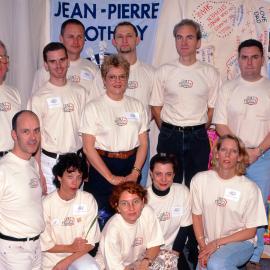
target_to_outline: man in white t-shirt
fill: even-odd
[[[42,192],[40,182],[37,162],[32,156],[38,149],[40,142],[40,127],[38,118],[32,111],[20,111],[13,116],[12,123],[12,137],[14,144],[12,151],[5,155],[0,162],[0,269],[25,270],[41,270],[41,252],[39,236],[44,229],[44,225],[42,205]]]
[[[175,25],[173,33],[175,38],[176,49],[179,55],[179,59],[161,66],[156,73],[155,86],[152,93],[150,101],[150,105],[152,105],[152,112],[160,131],[157,148],[157,152],[175,154],[177,158],[179,166],[174,181],[181,183],[185,179],[185,185],[189,187],[191,179],[197,172],[208,169],[208,164],[210,148],[206,129],[210,125],[217,94],[220,84],[220,76],[217,70],[212,66],[201,62],[196,59],[196,51],[200,48],[201,42],[201,35],[200,26],[195,22],[189,19],[186,19]]]
[[[246,176],[256,183],[259,187],[262,193],[265,205],[267,204],[267,198],[270,192],[270,117],[270,80],[261,76],[261,69],[264,63],[263,48],[262,43],[256,40],[250,39],[242,42],[238,48],[238,60],[241,73],[241,76],[235,80],[226,82],[222,87],[218,98],[213,120],[216,125],[216,128],[219,135],[232,134],[238,136],[244,143],[249,156],[249,166],[247,170]],[[250,260],[249,269],[260,269],[259,262],[264,248],[263,235],[266,228],[262,227],[256,230],[258,239],[256,248],[253,255]]]
[[[66,49],[62,43],[56,42],[52,42],[45,46],[43,51],[44,65],[45,69],[49,72],[50,78],[32,97],[29,102],[28,107],[37,114],[40,120],[42,141],[41,146],[42,150],[38,152],[36,156],[41,168],[41,175],[43,178],[43,193],[49,193],[55,190],[53,183],[53,178],[52,169],[56,162],[57,158],[61,155],[71,152],[80,154],[82,146],[82,142],[78,130],[83,109],[86,102],[86,92],[83,87],[75,83],[68,81],[66,77],[69,61]]]
[[[1,125],[0,132],[0,158],[9,152],[13,147],[13,141],[10,135],[11,129],[11,122],[13,115],[21,109],[21,101],[19,93],[17,90],[5,84],[5,78],[8,70],[9,64],[9,55],[8,57],[5,44],[0,40],[0,121]]]
[[[67,80],[77,83],[82,86],[87,90],[88,100],[90,100],[97,96],[93,91],[92,86],[92,81],[98,71],[98,67],[93,63],[87,59],[80,58],[80,55],[83,49],[85,42],[85,28],[83,24],[78,20],[74,19],[69,19],[62,23],[61,32],[59,38],[60,42],[66,47],[69,60],[70,64],[67,74]],[[49,74],[44,67],[43,67],[36,72],[34,80],[32,89],[32,93],[34,93],[49,80]]]

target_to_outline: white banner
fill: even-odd
[[[86,44],[82,56],[85,57],[89,57],[89,52],[93,52],[94,54],[98,54],[103,50],[109,53],[113,53],[116,52],[111,43],[113,36],[113,31],[116,25],[122,21],[130,21],[135,25],[138,31],[141,41],[137,49],[139,58],[148,63],[152,62],[154,44],[157,28],[157,22],[162,6],[163,0],[136,0],[136,2],[127,0],[89,0],[83,1],[77,0],[61,1],[51,0],[51,41],[58,41],[61,25],[64,21],[70,18],[78,19],[84,24],[85,28]]]

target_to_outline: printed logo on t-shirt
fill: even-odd
[[[134,89],[138,88],[138,82],[136,81],[128,81],[128,89]]]
[[[30,179],[30,180],[29,184],[30,188],[37,188],[39,185],[39,179],[35,178],[34,178]]]
[[[159,214],[158,219],[160,221],[164,221],[169,220],[171,216],[170,212],[163,212]]]
[[[67,77],[69,81],[77,83],[80,83],[80,76],[75,74],[71,75],[70,75]]]
[[[67,217],[63,220],[65,221],[62,221],[62,226],[73,226],[75,223],[75,218],[73,217]]]
[[[216,205],[221,207],[225,207],[227,203],[227,200],[225,198],[219,197],[218,196],[217,200],[215,200]]]
[[[70,112],[74,111],[74,104],[70,103],[66,103],[68,104],[63,104],[63,111],[66,112]]]
[[[127,117],[121,116],[123,117],[117,117],[115,120],[115,124],[119,126],[123,126],[127,125],[128,121]]]
[[[254,96],[249,96],[244,99],[244,104],[251,105],[256,105],[258,102],[258,97]]]
[[[179,86],[185,88],[191,88],[193,85],[193,81],[189,80],[184,80],[186,79],[182,80],[179,82]]]
[[[139,237],[135,238],[133,245],[133,247],[138,246],[143,244],[143,238],[142,237]]]
[[[1,102],[0,105],[0,111],[2,111],[6,112],[11,110],[11,103],[7,102]]]

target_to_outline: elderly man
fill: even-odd
[[[38,149],[40,142],[40,127],[38,118],[32,111],[20,111],[12,118],[12,137],[14,141],[14,146],[12,151],[5,155],[0,161],[0,269],[25,270],[41,270],[41,251],[39,237],[40,233],[44,230],[44,225],[42,205],[42,195],[37,162],[32,156]]]
[[[0,121],[1,125],[0,132],[0,158],[9,152],[13,147],[13,141],[10,135],[11,129],[11,122],[13,115],[21,109],[21,101],[20,96],[17,90],[5,84],[5,78],[8,70],[9,64],[9,55],[8,57],[5,44],[0,40]]]
[[[216,109],[214,114],[213,121],[216,125],[216,128],[219,135],[232,134],[238,136],[244,143],[249,156],[249,165],[246,175],[258,185],[262,193],[265,205],[267,204],[267,197],[270,191],[270,117],[269,119],[270,111],[270,80],[261,76],[261,69],[264,62],[263,48],[262,43],[256,40],[250,39],[242,42],[238,48],[238,59],[241,75],[240,77],[232,81],[226,82],[221,89],[217,102]],[[262,227],[257,230],[257,245],[248,265],[248,269],[261,269],[259,262],[264,248],[263,236],[265,229]]]

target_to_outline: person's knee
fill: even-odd
[[[207,263],[207,270],[212,270],[223,269],[227,269],[225,268],[224,267],[224,260],[220,259],[222,258],[216,257],[212,257],[212,258],[210,257],[209,261]]]

